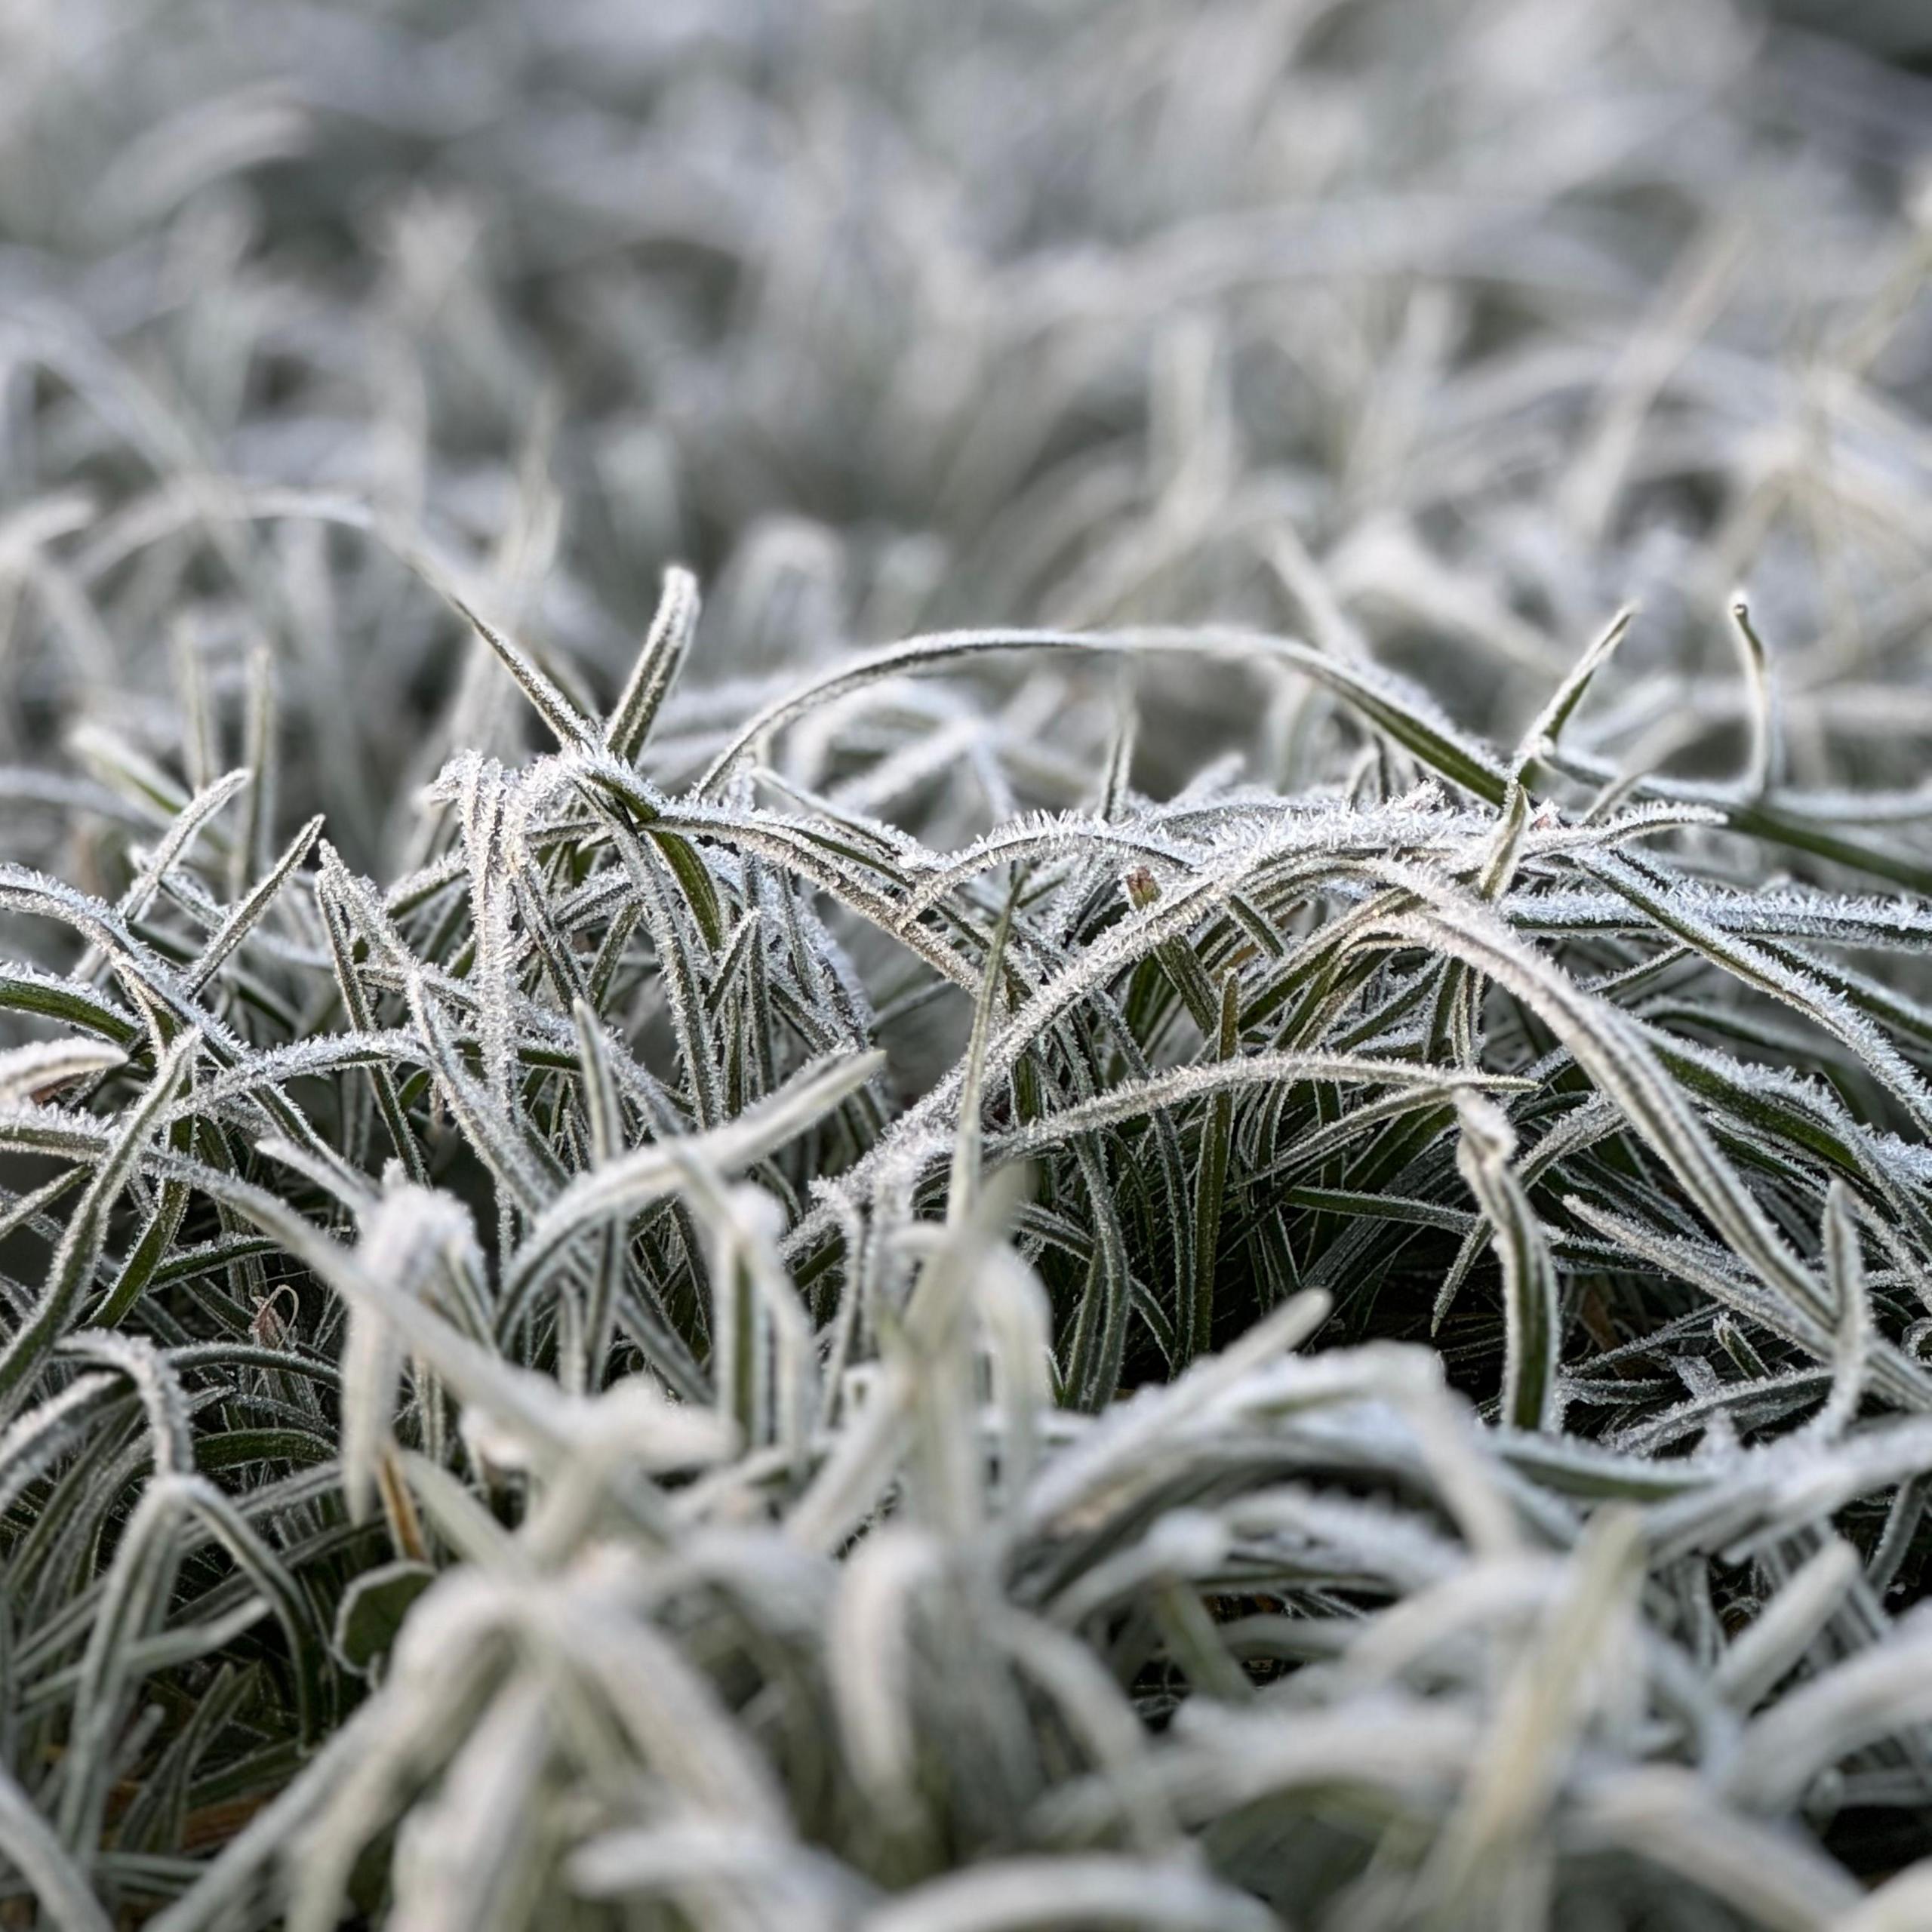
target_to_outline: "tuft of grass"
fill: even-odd
[[[1932,1864],[1932,858],[1924,835],[1924,229],[1895,208],[1898,78],[1810,119],[1829,74],[1707,1],[955,8],[158,9],[139,29],[80,5],[11,21],[0,178],[5,448],[0,736],[0,1923],[180,1932],[752,1928],[1905,1928],[1921,1922]]]

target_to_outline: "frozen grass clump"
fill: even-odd
[[[1906,1932],[1932,1921],[1932,844],[1926,837],[1927,228],[1911,214],[1914,83],[1820,63],[1713,3],[297,7],[29,8],[0,38],[0,1925],[417,1932],[1147,1927]]]

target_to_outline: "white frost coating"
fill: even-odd
[[[1932,1487],[1931,844],[1922,222],[1893,161],[1924,115],[1914,82],[1764,38],[1721,0],[1061,0],[1055,6],[414,0],[409,9],[205,0],[158,22],[73,0],[0,23],[0,1864],[66,1932],[383,1921],[407,1932],[629,1925],[921,1932],[1083,1924],[1535,1926],[1591,1907],[1679,1928],[1917,1925],[1900,1832],[1927,1812],[1924,1502]],[[1721,592],[1755,589],[1740,678]]]

